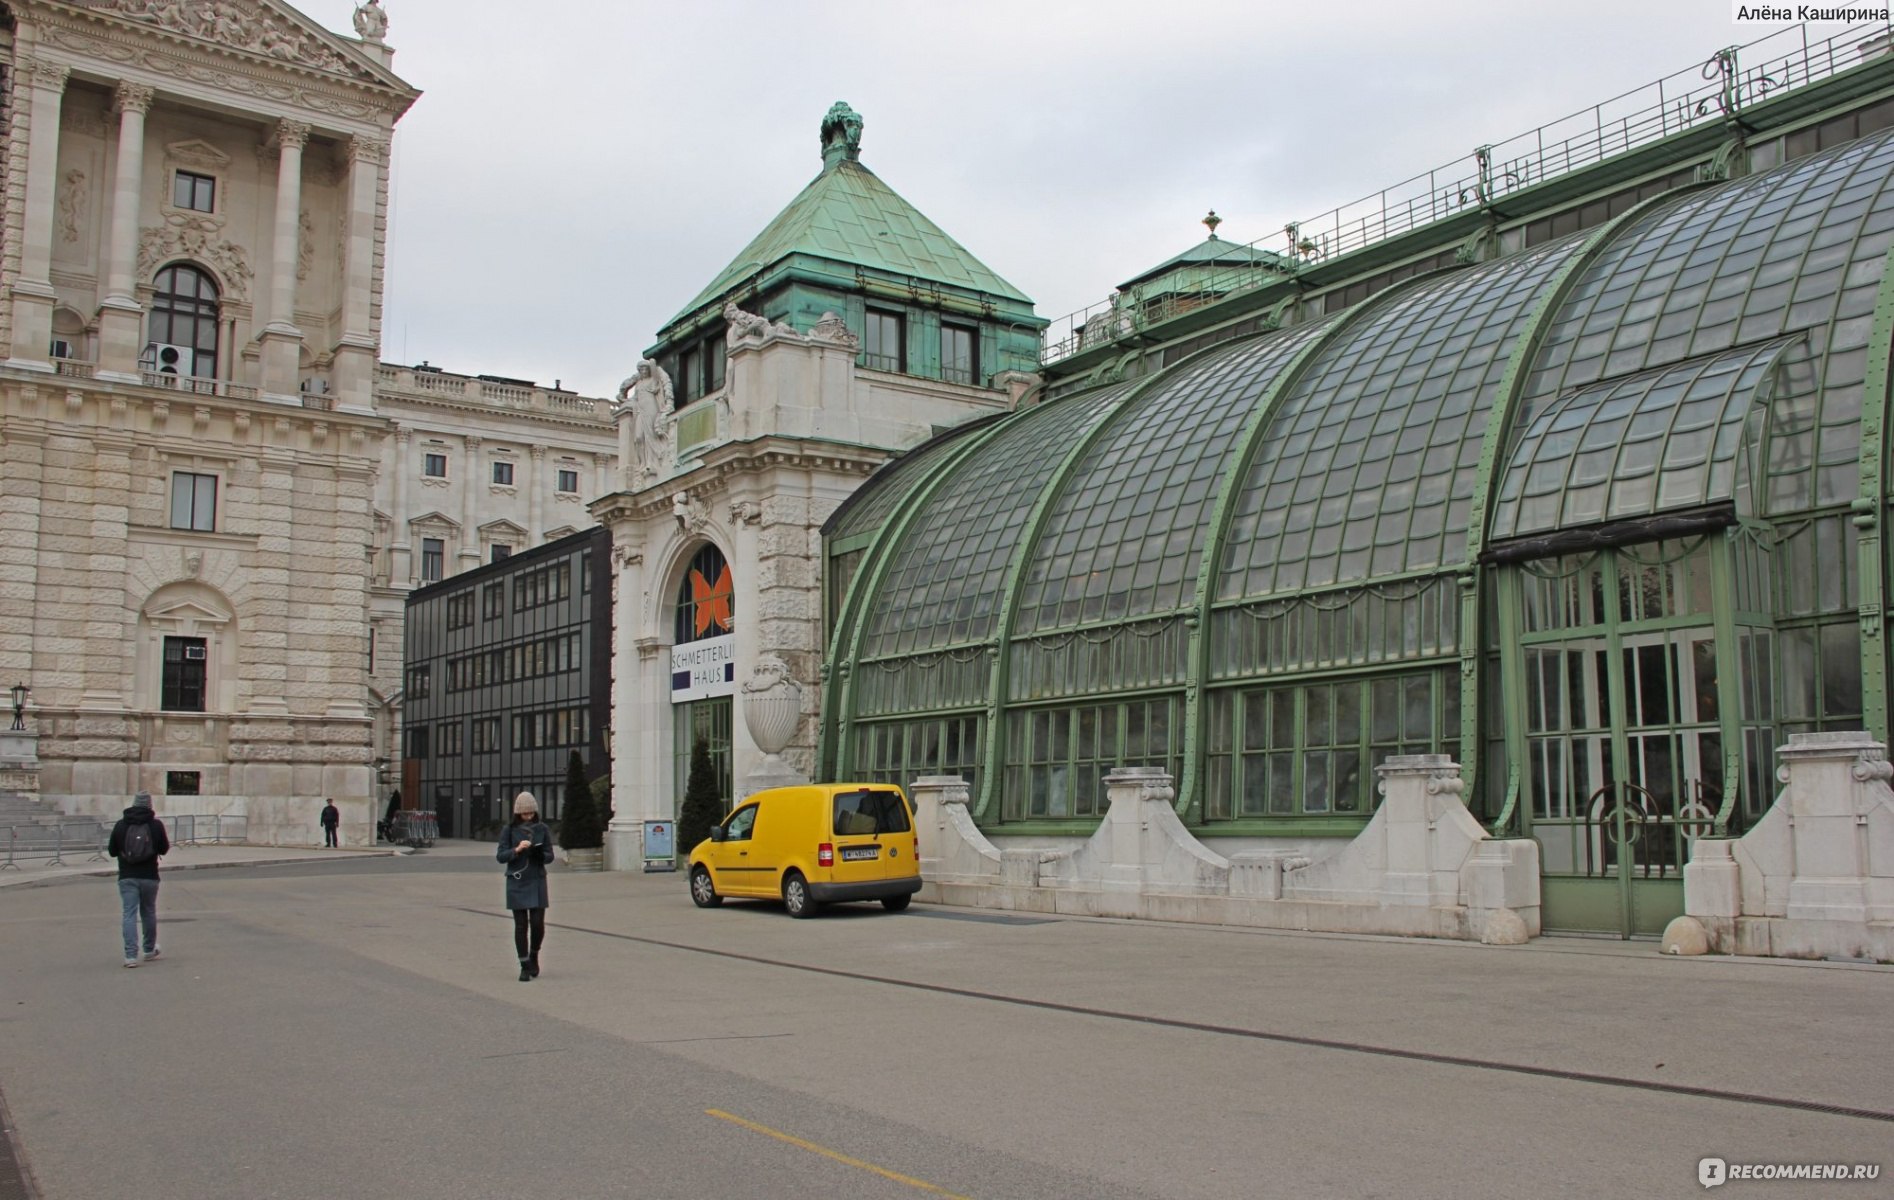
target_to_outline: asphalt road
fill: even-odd
[[[481,854],[172,873],[160,893],[163,960],[129,971],[118,965],[116,890],[106,879],[0,891],[0,1085],[33,1183],[45,1198],[284,1197],[1075,1197],[1699,1195],[1698,1160],[1880,1163],[1876,1184],[1731,1182],[1719,1196],[1887,1196],[1894,1176],[1894,970],[1837,965],[1658,958],[1648,945],[1543,940],[1525,949],[997,915],[917,906],[902,915],[856,905],[801,923],[764,904],[693,910],[680,877],[556,875],[542,979],[518,984],[497,868]]]

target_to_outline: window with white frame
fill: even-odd
[[[556,474],[556,489],[558,493],[576,494],[579,489],[579,473],[576,469],[560,468]]]
[[[514,465],[511,461],[500,460],[492,462],[492,482],[497,485],[504,485],[511,486],[514,482]]]
[[[214,177],[179,169],[174,175],[173,205],[177,208],[210,213],[215,211],[215,189],[216,181]]]
[[[421,577],[424,582],[436,582],[444,578],[444,540],[437,538],[424,538],[422,544]]]
[[[424,454],[424,476],[431,478],[447,478],[447,457],[445,453],[428,452]]]

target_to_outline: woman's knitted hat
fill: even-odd
[[[515,798],[513,805],[513,811],[516,816],[525,813],[531,812],[536,814],[538,810],[536,799],[531,792],[522,791]]]

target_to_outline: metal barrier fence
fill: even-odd
[[[439,836],[438,815],[431,810],[401,810],[388,824],[385,831],[386,840],[415,847],[432,847]]]
[[[20,858],[46,858],[42,866],[63,866],[67,855],[86,854],[85,862],[106,860],[110,827],[96,821],[9,826],[5,828],[5,860],[0,863],[0,870],[20,869]]]
[[[159,818],[164,824],[172,845],[194,845],[244,843],[247,837],[247,816],[241,815],[162,814]]]

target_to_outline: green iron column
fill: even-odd
[[[1887,430],[1891,382],[1890,355],[1894,353],[1894,248],[1883,261],[1883,271],[1876,297],[1863,391],[1860,424],[1860,487],[1852,506],[1859,566],[1858,616],[1861,665],[1863,725],[1871,736],[1885,744],[1889,740],[1888,681],[1885,612],[1886,576],[1885,515],[1887,503]]]

